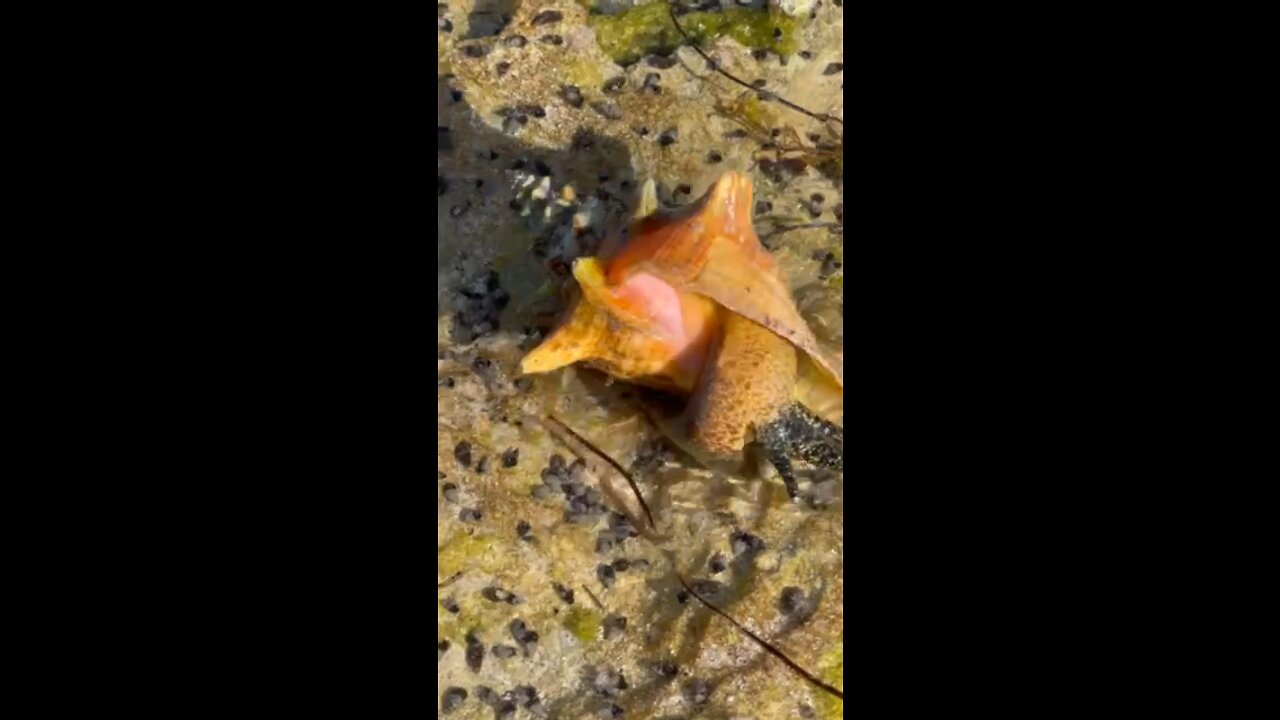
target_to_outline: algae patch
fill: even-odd
[[[843,689],[843,643],[839,642],[824,658],[821,664],[822,670],[820,676],[823,681],[834,687]],[[823,718],[834,719],[843,718],[843,701],[824,692],[820,692],[817,699],[821,709]]]
[[[693,41],[701,45],[723,36],[729,36],[748,48],[769,50],[784,55],[794,52],[799,36],[799,21],[775,9],[732,8],[718,12],[692,12],[679,17],[680,25]],[[649,54],[669,54],[686,41],[672,21],[668,7],[664,2],[637,7],[617,15],[592,15],[588,20],[604,53],[620,64],[632,63]]]
[[[601,627],[601,618],[597,613],[581,607],[574,607],[563,622],[565,628],[583,643],[588,644],[594,642],[599,635]]]
[[[463,571],[490,570],[501,562],[490,551],[495,545],[493,538],[484,536],[457,535],[437,550],[438,574],[441,581]]]

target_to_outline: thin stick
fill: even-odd
[[[758,636],[736,620],[730,615],[700,595],[684,577],[677,571],[676,576],[685,589],[702,604],[727,621],[769,653],[783,662],[794,672],[804,678],[813,685],[838,698],[843,700],[843,692],[810,673],[780,650]]]
[[[601,601],[591,589],[583,583],[582,588],[600,611],[608,613],[607,609]]]
[[[656,528],[656,523],[653,515],[643,495],[634,479],[619,463],[576,432],[566,424],[553,416],[548,416],[548,420],[554,422],[557,428],[563,431],[581,443],[599,457],[603,459],[626,480],[636,497],[648,520],[650,528]]]
[[[843,126],[843,120],[832,115],[815,113],[782,97],[774,92],[754,87],[722,69],[717,62],[707,55],[680,25],[673,6],[669,11],[672,22],[678,31],[690,45],[708,64],[713,71],[727,78],[733,82],[753,92],[764,94],[794,110],[821,122],[828,123],[834,122]]]

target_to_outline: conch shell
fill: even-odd
[[[752,226],[753,191],[750,179],[729,171],[698,202],[676,211],[655,213],[637,221],[624,243],[599,257],[578,259],[572,267],[580,292],[566,320],[521,362],[524,373],[542,373],[580,361],[620,379],[699,399],[700,384],[722,346],[727,312],[749,320],[802,351],[794,397],[815,412],[834,422],[843,415],[843,356],[826,352],[802,317],[778,273],[777,264],[760,242]]]

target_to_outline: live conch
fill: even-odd
[[[650,213],[635,222],[626,240],[599,256],[579,259],[572,268],[580,292],[563,323],[522,361],[523,373],[543,373],[580,361],[622,380],[659,389],[687,398],[683,414],[674,427],[675,441],[703,456],[717,458],[739,455],[748,441],[759,441],[795,496],[789,457],[796,457],[827,467],[842,469],[843,378],[842,354],[822,347],[798,311],[773,258],[761,244],[752,226],[753,191],[749,178],[731,171],[720,178],[698,202],[676,211]]]

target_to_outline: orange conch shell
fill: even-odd
[[[694,295],[672,293],[672,301],[677,303],[683,327],[675,329],[649,316],[624,292],[606,286],[603,268],[596,258],[583,258],[575,262],[573,269],[579,292],[568,318],[549,337],[522,360],[521,371],[527,374],[546,372],[578,362],[589,364],[616,378],[641,385],[688,394],[692,392],[700,376],[716,308],[710,300]]]
[[[699,202],[675,212],[650,216],[640,222],[631,239],[612,256],[606,259],[608,285],[617,286],[639,271],[653,273],[679,290],[704,296],[768,329],[802,350],[828,377],[836,387],[843,389],[843,363],[825,352],[798,311],[792,295],[782,282],[774,259],[761,244],[752,226],[753,190],[749,177],[728,171]]]
[[[687,394],[695,390],[723,312],[731,312],[753,321],[800,349],[811,362],[802,364],[796,399],[830,419],[843,415],[843,364],[840,356],[828,354],[816,340],[779,275],[775,261],[756,237],[751,220],[753,193],[750,179],[730,171],[699,202],[676,211],[657,213],[639,221],[626,243],[598,258],[583,258],[574,264],[574,274],[581,292],[567,321],[521,362],[524,373],[545,372],[577,362],[586,362],[620,379]],[[659,305],[678,309],[675,320],[653,309]],[[671,294],[658,303],[653,298],[664,289]]]

